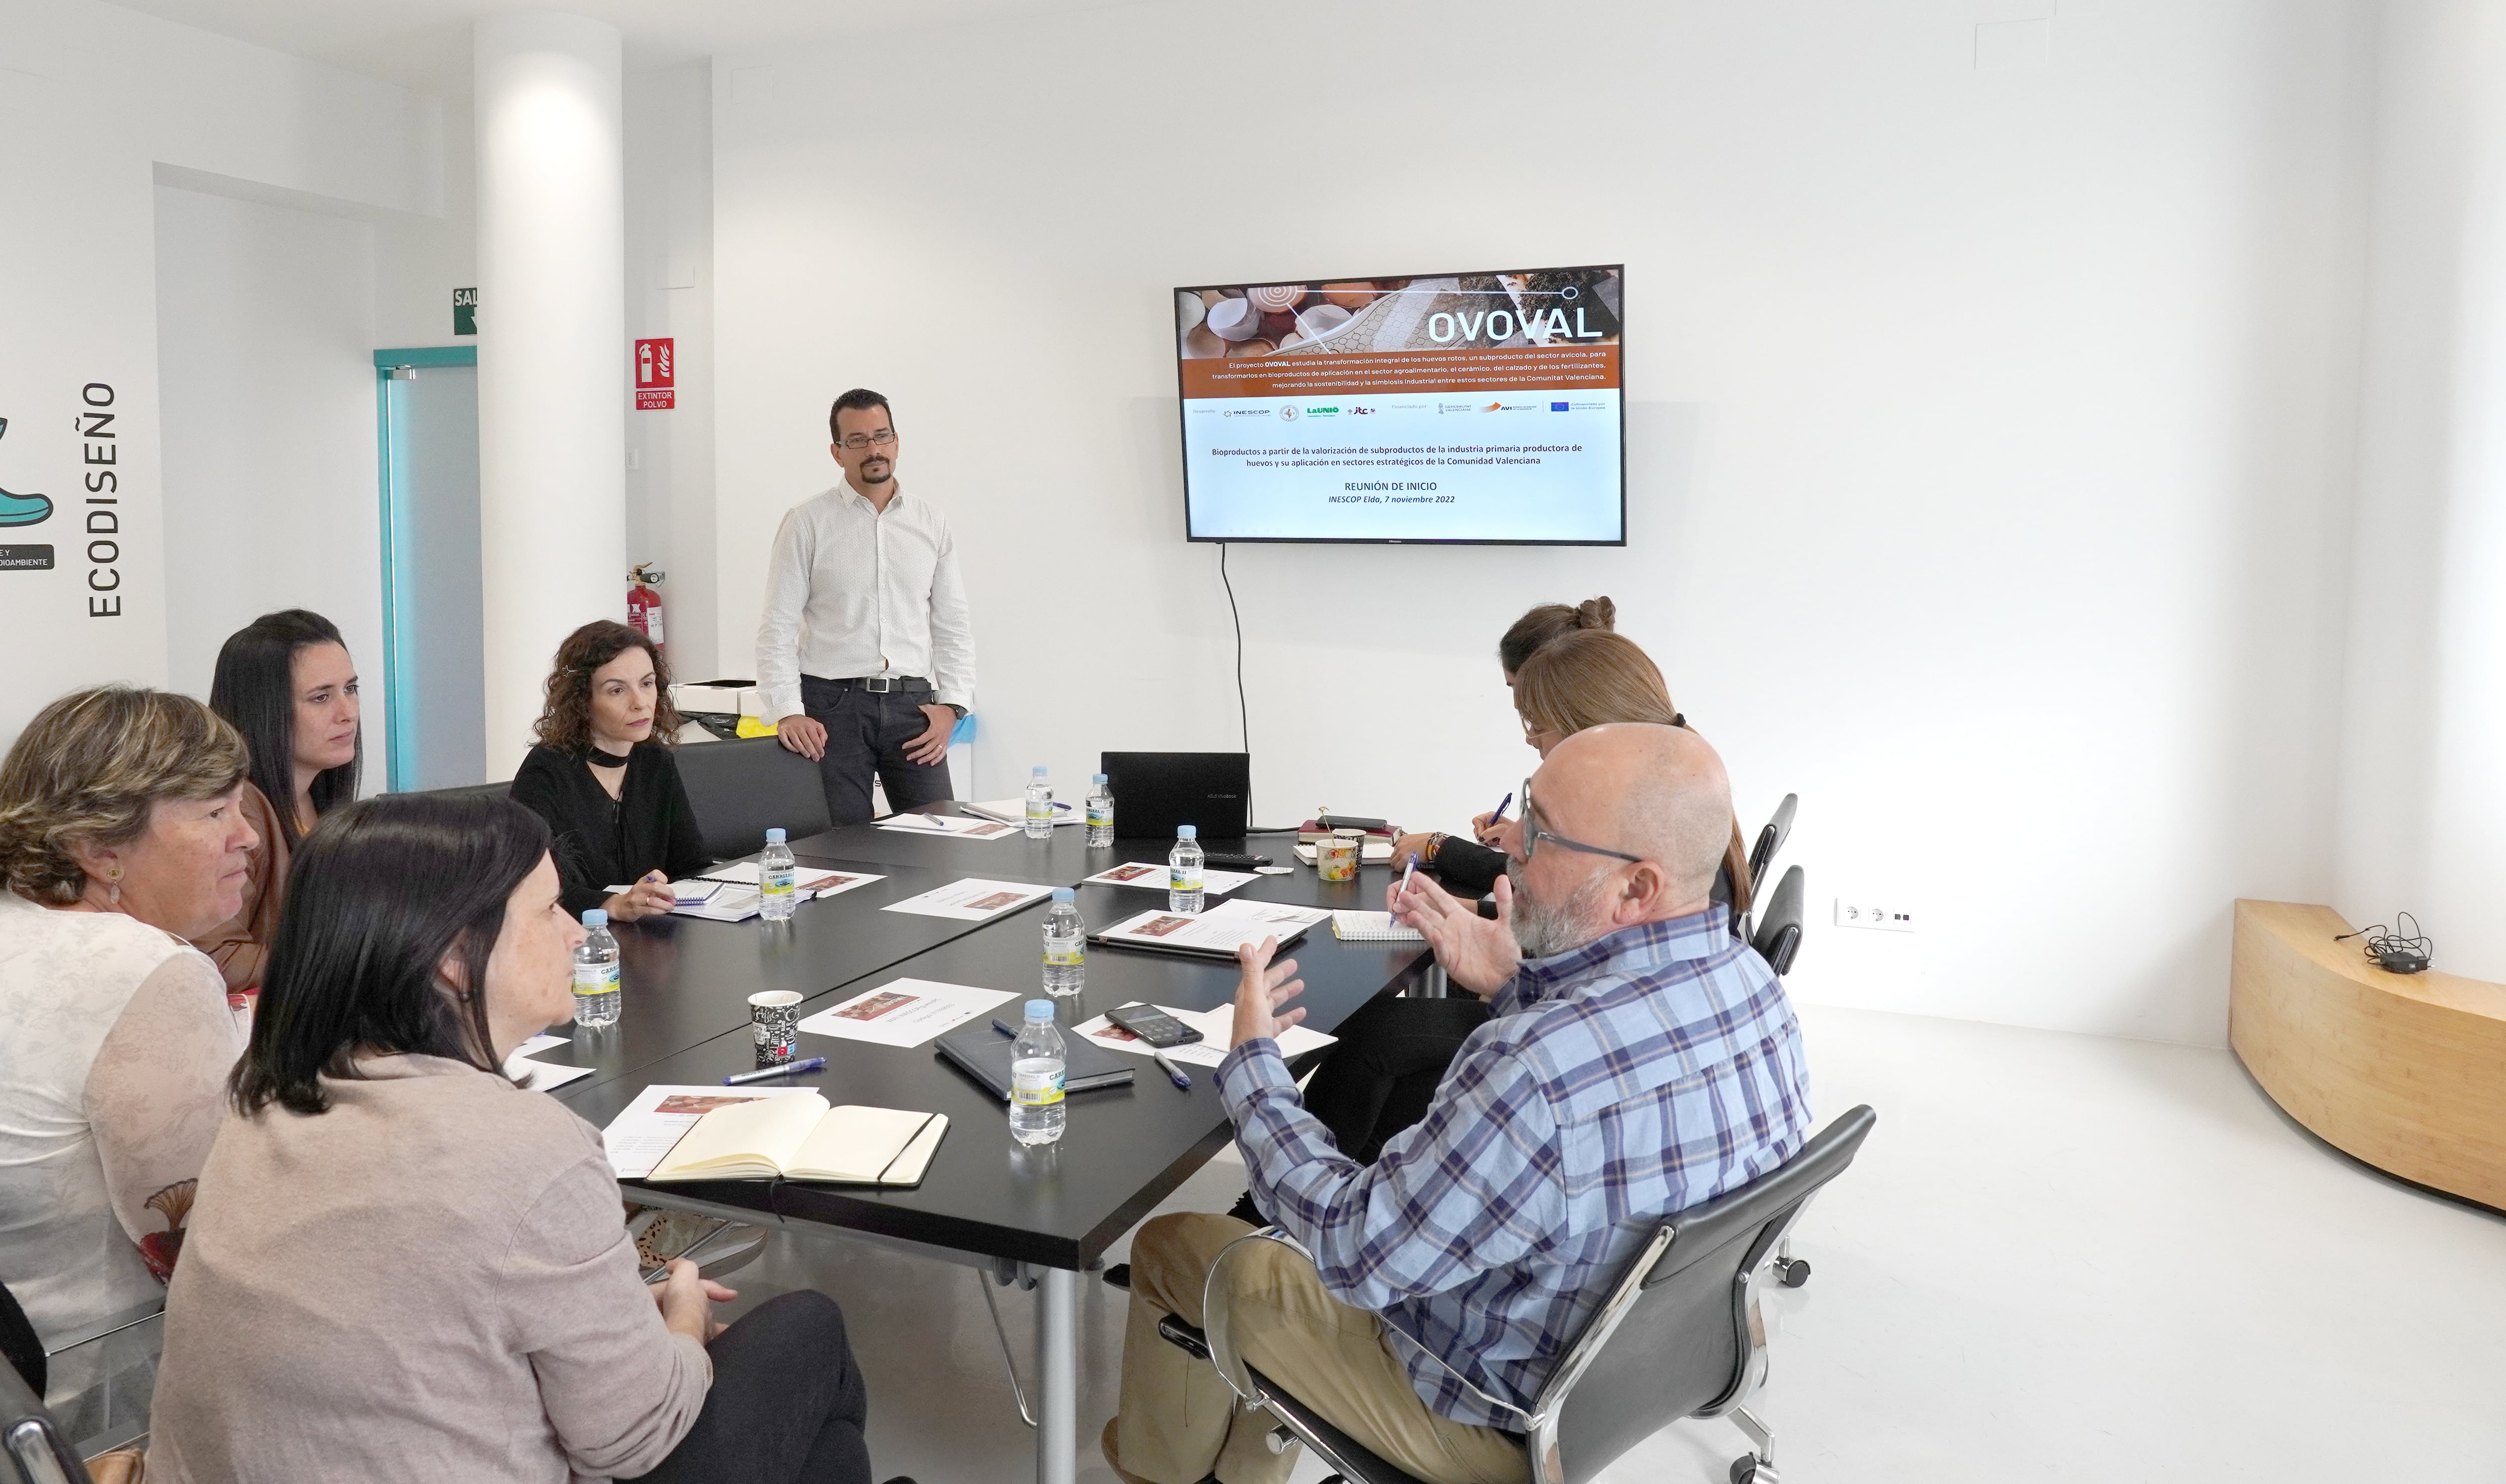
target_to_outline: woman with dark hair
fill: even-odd
[[[1511,827],[1492,812],[1474,817],[1469,837],[1440,831],[1406,834],[1395,840],[1392,861],[1397,868],[1412,855],[1417,855],[1421,868],[1430,871],[1454,891],[1476,896],[1486,893],[1505,869],[1504,841]],[[1511,689],[1533,655],[1561,636],[1582,632],[1614,632],[1615,603],[1604,594],[1572,606],[1556,603],[1534,606],[1511,625],[1499,641],[1498,654],[1505,683]]]
[[[264,615],[225,641],[213,676],[209,707],[242,734],[249,758],[243,813],[261,838],[238,914],[193,941],[220,967],[231,994],[258,989],[283,894],[291,851],[322,814],[356,797],[361,767],[361,700],[358,675],[336,624],[309,610],[288,610]]]
[[[867,1479],[866,1394],[834,1301],[812,1290],[780,1294],[717,1333],[710,1306],[734,1296],[681,1259],[647,1290],[598,1132],[552,1098],[523,1090],[498,1070],[523,1039],[571,1013],[570,956],[585,935],[563,907],[545,825],[510,800],[386,795],[337,810],[298,850],[250,1047],[229,1084],[233,1109],[204,1170],[185,1257],[168,1298],[163,1356],[153,1404],[151,1472],[172,1480],[459,1479],[468,1484],[560,1484],[578,1476],[859,1484]]]
[[[672,755],[679,719],[668,697],[668,673],[658,648],[642,631],[606,619],[586,624],[567,637],[555,656],[533,747],[512,784],[511,796],[543,818],[555,836],[568,913],[602,907],[614,923],[671,911],[670,880],[699,873],[710,865]],[[611,883],[626,883],[628,889],[612,894]]]

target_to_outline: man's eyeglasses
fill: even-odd
[[[1527,778],[1522,788],[1522,859],[1527,862],[1532,858],[1541,842],[1546,841],[1569,850],[1641,865],[1647,858],[1568,838],[1550,831],[1540,825],[1530,795],[1530,786]]]
[[[874,446],[884,446],[892,443],[895,440],[893,429],[883,429],[877,432],[866,434],[858,433],[844,437],[840,442],[842,446],[850,450],[858,451]]]

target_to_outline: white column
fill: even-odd
[[[2360,927],[2409,909],[2434,938],[2439,968],[2489,980],[2506,974],[2506,9],[2482,0],[2397,0],[2381,9],[2359,497],[2342,737],[2334,905]]]
[[[478,19],[474,39],[480,309],[480,445],[487,769],[490,779],[510,777],[526,750],[551,660],[564,634],[594,618],[623,618],[625,607],[624,483],[626,344],[621,32],[606,23],[551,12],[508,12]]]

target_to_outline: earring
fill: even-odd
[[[119,881],[122,872],[119,866],[112,868],[108,878],[109,890],[109,903],[118,908],[121,896]]]

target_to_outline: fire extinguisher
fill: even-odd
[[[628,574],[630,584],[627,600],[627,623],[645,634],[658,648],[665,645],[662,601],[659,589],[666,575],[649,562],[635,567]]]

